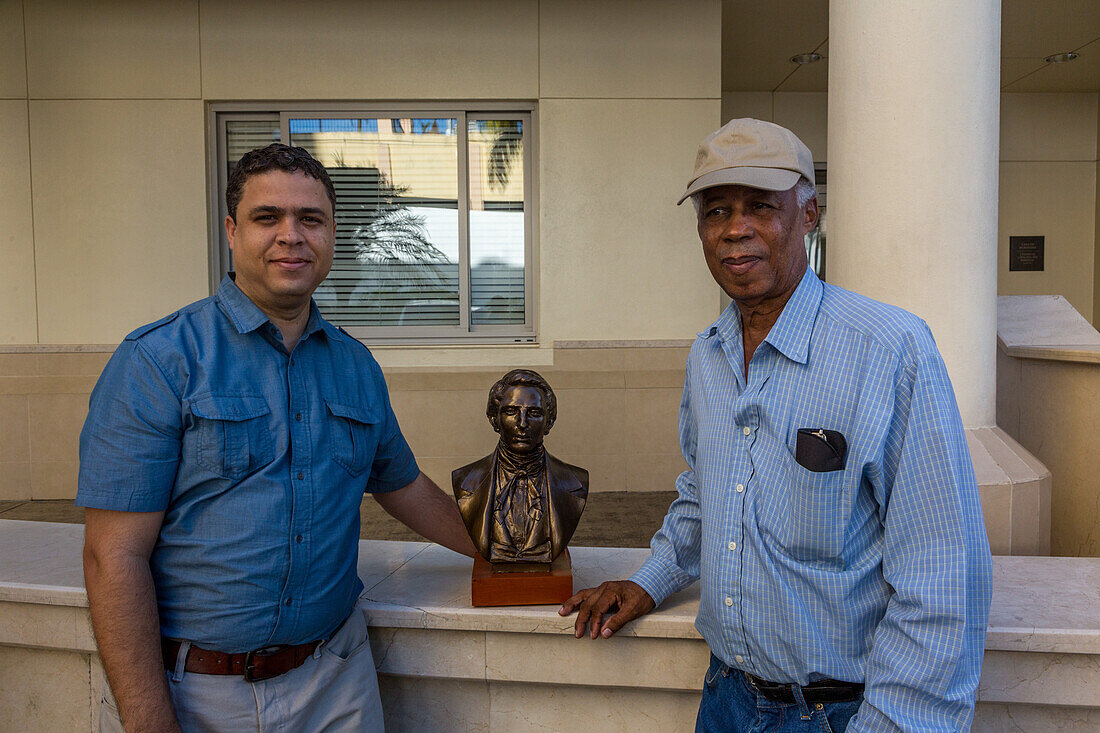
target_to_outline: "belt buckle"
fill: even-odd
[[[258,677],[254,675],[255,665],[255,658],[257,655],[262,656],[269,656],[278,652],[285,648],[285,645],[272,645],[274,646],[265,647],[247,652],[245,656],[243,676],[244,680],[248,682],[262,681],[279,675],[268,675]]]

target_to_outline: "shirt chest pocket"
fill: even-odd
[[[361,405],[338,403],[325,398],[330,423],[331,433],[330,443],[333,460],[353,476],[360,476],[373,462],[379,439],[380,417],[375,409],[367,405]]]
[[[792,455],[784,455],[782,468],[777,473],[777,480],[770,485],[765,500],[757,505],[762,529],[773,537],[789,556],[803,562],[831,564],[842,558],[852,507],[853,495],[847,470],[820,472],[811,471],[798,464]]]
[[[269,407],[263,398],[256,396],[233,396],[207,395],[192,401],[190,410],[196,419],[197,440],[196,460],[202,467],[224,478],[238,479],[272,461],[274,453]]]

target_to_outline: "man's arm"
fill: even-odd
[[[850,724],[849,731],[911,730],[932,731],[967,730],[971,719],[983,654],[992,586],[991,561],[977,488],[961,421],[942,359],[934,352],[921,357],[905,381],[912,388],[899,390],[891,434],[884,452],[895,455],[896,469],[883,471],[885,489],[875,486],[884,528],[882,571],[893,592],[885,613],[875,630],[866,669],[865,701]]]
[[[86,512],[85,541],[83,555],[85,580],[94,633],[105,671],[127,731],[180,731],[169,696],[160,643],[160,628],[149,558],[162,524],[164,512],[124,512],[88,508]]]
[[[455,500],[446,494],[429,478],[421,472],[413,482],[403,488],[390,492],[373,493],[373,497],[386,512],[427,539],[457,552],[472,557],[477,552],[467,531]]]

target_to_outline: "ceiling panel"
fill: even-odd
[[[1002,57],[1001,62],[1001,75],[1000,82],[1002,90],[1006,90],[1008,86],[1025,76],[1031,74],[1046,65],[1044,61],[1040,58],[1012,58]]]
[[[1002,0],[1002,54],[1011,57],[1045,57],[1051,54],[1074,50],[1100,37],[1100,3],[1093,0]]]
[[[1071,62],[1058,64],[1047,64],[1039,61],[1040,67],[1037,71],[1016,81],[1002,77],[1002,91],[1019,92],[1095,92],[1100,89],[1100,42],[1095,42],[1081,49],[1079,58]]]
[[[821,61],[809,64],[798,66],[791,75],[784,80],[775,90],[781,92],[825,92],[828,88],[828,59],[824,57]]]
[[[724,91],[772,91],[798,66],[788,61],[792,55],[814,51],[828,38],[828,0],[775,0],[771,2],[748,2],[744,0],[723,0],[723,54],[722,87]]]
[[[742,0],[723,0],[722,91],[825,91],[827,87],[828,0],[776,0],[769,2]],[[1036,92],[1100,92],[1100,24],[1100,0],[1003,0],[1001,84],[1005,91]],[[1068,64],[1046,66],[1041,59],[1051,54],[1077,49],[1082,57]],[[816,51],[827,57],[825,61],[799,68],[788,60],[794,54]]]

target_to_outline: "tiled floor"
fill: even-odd
[[[659,527],[669,505],[676,496],[675,492],[605,492],[590,494],[586,508],[571,544],[576,546],[647,547],[652,536]],[[84,522],[84,510],[65,500],[45,500],[41,501],[0,501],[0,519],[80,523]],[[361,537],[365,539],[406,540],[420,540],[419,536],[385,513],[377,503],[367,496],[361,506],[362,529]]]

